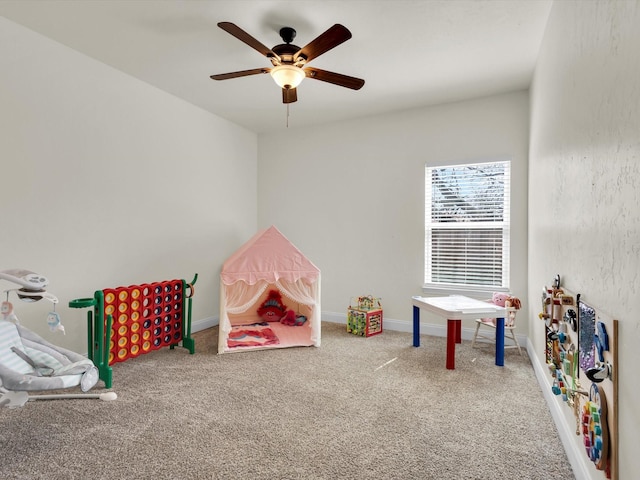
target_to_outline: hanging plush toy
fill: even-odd
[[[20,324],[18,318],[13,311],[13,305],[8,301],[3,301],[0,305],[0,319],[10,321],[16,324]]]
[[[49,327],[52,332],[59,331],[66,335],[64,326],[61,323],[60,317],[58,313],[54,311],[48,313],[47,319],[47,323]]]

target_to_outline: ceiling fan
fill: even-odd
[[[287,104],[297,102],[297,93],[296,89],[305,77],[330,83],[355,90],[359,89],[365,84],[365,80],[341,74],[306,66],[308,62],[346,41],[352,37],[351,32],[345,27],[337,23],[302,48],[291,43],[296,35],[295,29],[288,27],[281,28],[279,34],[285,43],[277,45],[270,49],[233,23],[227,22],[219,22],[219,27],[268,58],[272,62],[273,68],[259,68],[209,76],[215,80],[223,80],[258,74],[270,73],[275,82],[282,88],[283,103]]]

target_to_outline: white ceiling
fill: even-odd
[[[335,23],[341,23],[353,33],[351,39],[310,62],[310,66],[365,79],[365,86],[359,92],[307,78],[298,88],[298,102],[291,104],[288,121],[290,127],[306,126],[443,103],[527,88],[530,83],[552,0],[326,0],[319,1],[292,0],[0,0],[0,15],[211,112],[259,133],[286,129],[287,113],[280,90],[268,75],[258,75],[221,81],[210,80],[209,75],[270,66],[268,59],[216,26],[221,20],[234,23],[268,47],[283,43],[277,32],[283,25],[297,29],[296,45],[303,46]]]

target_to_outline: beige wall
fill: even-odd
[[[525,91],[307,129],[291,129],[285,133],[291,141],[283,142],[281,136],[263,135],[259,136],[258,189],[259,193],[258,220],[262,228],[274,224],[322,270],[323,318],[333,312],[344,317],[351,297],[370,294],[382,298],[385,319],[409,326],[412,313],[410,296],[422,294],[424,274],[424,168],[426,163],[432,165],[507,158],[512,159],[512,290],[525,297],[527,281],[527,203],[528,95]],[[444,319],[432,318],[430,322],[444,324]],[[526,332],[526,320],[519,326]]]
[[[41,302],[29,305],[12,301],[22,322],[55,343],[86,353],[86,310],[68,309],[69,300],[92,296],[95,290],[126,285],[182,278],[188,281],[198,272],[193,320],[218,317],[219,270],[224,259],[256,231],[256,185],[257,136],[250,132],[0,17],[0,56],[2,67],[0,78],[0,160],[1,164],[0,213],[3,233],[0,237],[0,269],[27,268],[50,278],[50,291],[60,298],[59,311],[68,335],[51,334],[46,327],[46,314],[52,306]],[[13,286],[1,281],[2,291]]]
[[[640,388],[634,368],[640,365],[640,297],[638,275],[640,268],[640,57],[640,1],[556,1],[552,9],[537,67],[531,95],[531,131],[529,197],[529,298],[538,299],[544,285],[549,285],[557,272],[562,276],[565,288],[582,294],[583,299],[619,320],[619,355],[617,369],[619,381],[619,413],[620,479],[637,478],[640,462],[636,447],[640,413],[636,407]],[[544,350],[543,322],[532,320],[529,336],[541,361]],[[529,317],[535,320],[540,308],[539,302],[529,303]],[[589,464],[585,472],[577,472],[596,478],[605,478]],[[576,450],[583,457],[581,438],[570,434]],[[567,428],[574,430],[575,422],[569,410],[565,408]]]

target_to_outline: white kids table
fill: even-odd
[[[455,343],[461,343],[461,320],[473,320],[479,318],[496,318],[496,356],[495,365],[504,366],[504,319],[506,315],[506,309],[494,304],[459,295],[452,295],[440,297],[426,297],[412,296],[413,312],[413,346],[420,347],[420,309],[424,309],[447,319],[446,369],[455,369]]]

